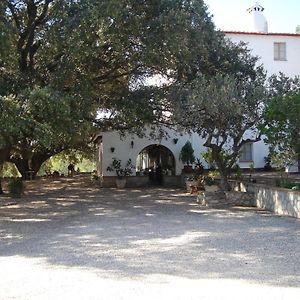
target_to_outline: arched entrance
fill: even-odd
[[[175,175],[175,159],[173,154],[167,147],[160,145],[150,145],[145,148],[138,154],[136,162],[136,169],[137,175],[145,176],[149,176],[149,183],[153,185],[163,185],[164,180],[164,176],[169,175]]]

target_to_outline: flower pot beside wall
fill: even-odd
[[[193,172],[193,166],[191,165],[185,165],[183,169],[183,173],[188,173],[189,174]]]
[[[126,167],[122,167],[121,160],[116,158],[113,158],[113,160],[111,164],[107,167],[107,171],[115,171],[117,176],[116,180],[116,184],[117,188],[124,188],[126,184],[126,176],[128,176],[132,174],[134,168],[135,168],[132,164],[131,158],[130,160],[129,158],[125,166]]]
[[[126,184],[126,178],[117,178],[116,180],[116,184],[117,188],[121,189],[125,188]]]

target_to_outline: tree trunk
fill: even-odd
[[[222,149],[218,147],[214,147],[216,148],[212,148],[212,155],[213,159],[215,162],[217,167],[220,174],[220,186],[221,190],[226,191],[230,191],[231,189],[231,187],[228,181],[228,175],[230,171],[226,167],[226,165],[223,160],[221,153]]]
[[[33,155],[31,161],[31,165],[33,173],[33,177],[34,179],[36,175],[40,169],[43,163],[51,157],[51,155],[47,154],[46,154],[37,153]]]
[[[29,176],[30,167],[29,166],[29,161],[28,159],[20,158],[16,158],[18,159],[13,159],[12,162],[15,163],[16,166],[21,175],[23,180],[27,180],[30,179]]]
[[[221,190],[226,191],[230,191],[232,189],[228,181],[228,175],[227,170],[223,170],[219,168],[221,182],[220,183]]]
[[[23,179],[26,180],[35,179],[36,175],[40,169],[41,165],[52,155],[45,154],[35,153],[32,156],[31,160],[25,158],[21,158],[13,159],[10,161],[14,162],[18,170],[21,174]]]

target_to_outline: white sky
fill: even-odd
[[[222,30],[246,31],[250,21],[249,13],[245,10],[255,4],[256,0],[204,0],[208,7],[209,12],[214,15],[213,20],[216,25],[216,27]],[[300,0],[261,0],[257,2],[265,8],[263,13],[268,21],[269,32],[290,33],[295,33],[296,26],[300,24]]]

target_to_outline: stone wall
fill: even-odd
[[[300,218],[300,191],[298,191],[282,188],[265,185],[260,184],[248,183],[241,183],[233,182],[233,187],[237,190],[246,191],[254,194],[254,204],[256,207],[268,210],[280,215],[285,215]]]

